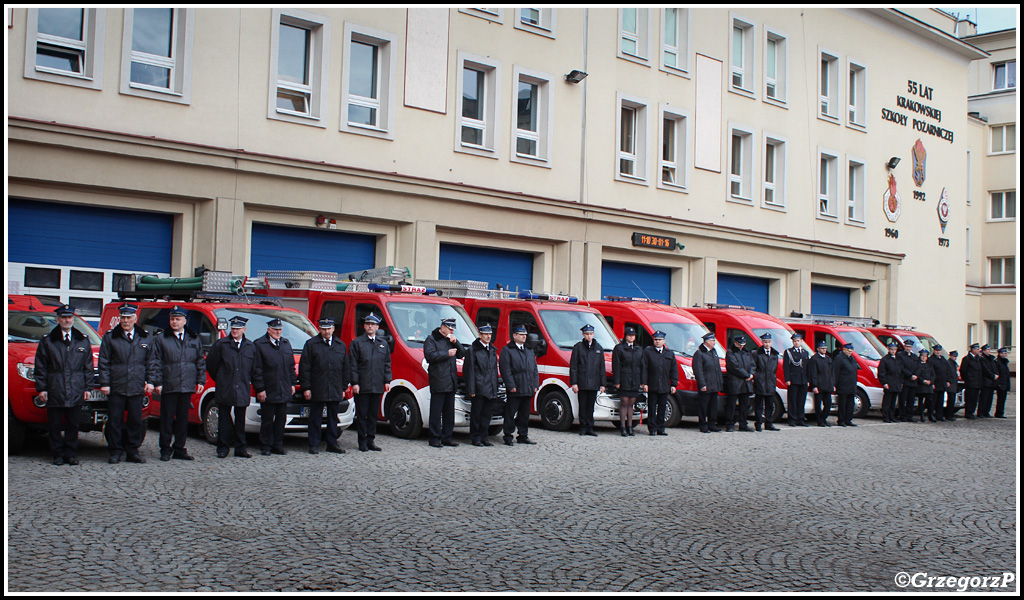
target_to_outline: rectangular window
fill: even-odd
[[[24,272],[24,285],[28,287],[56,289],[61,288],[61,270],[57,268],[25,267]]]
[[[994,81],[993,90],[999,90],[1012,89],[1016,87],[1016,61],[1009,61],[1007,62],[993,65],[994,73]]]
[[[342,114],[340,130],[349,133],[353,133],[391,140],[394,136],[394,122],[397,63],[394,34],[348,23],[345,24],[345,50],[342,80]]]
[[[784,208],[786,203],[785,199],[786,145],[784,140],[770,136],[765,136],[764,151],[764,165],[763,200],[764,206],[771,208]]]
[[[828,52],[821,51],[819,55],[820,68],[819,73],[819,86],[820,116],[832,121],[839,121],[839,73],[838,69],[839,63],[838,57]]]
[[[349,98],[348,121],[350,125],[366,126],[376,129],[379,125],[380,99],[379,94],[379,50],[378,46],[353,40],[350,46],[349,75]]]
[[[688,134],[689,112],[678,108],[661,105],[660,110],[660,138],[659,175],[657,187],[675,191],[686,191],[688,184],[686,166],[688,162]]]
[[[104,298],[94,298],[69,296],[69,304],[75,307],[76,311],[79,316],[84,318],[97,317],[101,316],[104,303]]]
[[[70,290],[104,291],[104,272],[70,270]]]
[[[731,90],[745,92],[748,96],[754,92],[754,62],[755,28],[752,22],[733,17],[731,31]]]
[[[195,9],[147,8],[129,8],[124,11],[124,37],[122,41],[122,71],[120,93],[125,94],[186,104],[190,102],[192,54],[192,44]]]
[[[105,26],[105,9],[59,8],[30,8],[28,11],[24,77],[94,89],[102,89],[103,37]]]
[[[988,345],[994,348],[1009,347],[1012,343],[1012,321],[986,321],[988,333]]]
[[[991,154],[1011,153],[1015,152],[1015,124],[1009,124],[1008,125],[990,126],[992,139],[991,148]]]
[[[630,98],[619,94],[618,98],[617,157],[617,168],[616,179],[629,182],[646,184],[647,176],[648,114],[647,101],[636,98]]]
[[[486,127],[484,116],[484,107],[485,95],[484,86],[487,73],[483,70],[465,67],[463,71],[462,104],[462,133],[461,138],[464,143],[483,147]]]
[[[754,139],[752,132],[748,130],[731,127],[729,156],[730,160],[729,183],[729,199],[751,202],[752,198],[753,151]]]
[[[500,76],[500,64],[484,58],[459,52],[460,69],[457,82],[460,92],[457,96],[457,110],[456,151],[497,158],[499,133],[497,129],[497,119],[499,103],[497,99],[497,87]]]
[[[550,158],[552,107],[550,96],[551,90],[551,76],[540,72],[530,71],[515,67],[515,80],[517,84],[515,107],[516,111],[513,135],[514,143],[511,156],[513,161],[542,166],[546,166]]]
[[[675,74],[686,74],[689,70],[689,13],[690,9],[686,8],[661,8],[662,26],[661,70]]]
[[[839,159],[838,154],[827,151],[819,150],[818,197],[818,216],[831,219],[838,219],[838,169]]]
[[[851,62],[849,64],[849,77],[847,94],[848,100],[848,124],[860,128],[866,127],[866,69],[861,65]]]
[[[990,268],[989,273],[989,285],[1015,285],[1015,257],[1004,257],[1002,258],[989,258],[989,264]]]
[[[788,98],[788,47],[787,38],[778,32],[765,29],[765,84],[764,95],[766,100],[776,103],[786,103]]]
[[[618,56],[624,58],[645,63],[649,60],[649,8],[619,8],[619,19]]]
[[[529,32],[551,38],[555,38],[555,25],[556,9],[552,8],[534,7],[518,8],[518,17],[515,22],[514,27],[520,30]]]
[[[1016,212],[1016,191],[1005,191],[1001,192],[990,192],[990,220],[1015,220]]]
[[[324,115],[326,108],[326,97],[327,61],[325,57],[329,55],[329,20],[323,16],[294,9],[274,9],[273,29],[271,36],[271,95],[268,117],[289,122],[324,127]]]
[[[848,223],[863,224],[864,220],[865,186],[865,165],[863,161],[848,158],[847,199],[846,204],[847,208],[846,219]]]
[[[637,176],[637,148],[636,139],[637,117],[637,109],[629,106],[622,106],[620,112],[619,173],[623,175]]]

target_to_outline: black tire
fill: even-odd
[[[561,391],[556,389],[545,393],[540,402],[539,406],[539,410],[542,426],[547,429],[558,431],[566,431],[570,429],[574,421],[574,417],[571,404],[567,396]]]
[[[202,424],[201,427],[203,434],[208,443],[216,445],[218,440],[218,426],[219,408],[211,395],[206,401],[201,411]]]
[[[502,433],[503,429],[503,425],[497,424],[488,426],[488,436],[495,436]]]
[[[772,415],[773,417],[772,421],[775,423],[783,422],[786,418],[786,407],[781,398],[777,393],[773,397],[774,406]]]
[[[8,407],[8,450],[10,454],[16,454],[23,448],[27,432],[26,426],[15,417],[9,404]]]
[[[682,412],[681,405],[676,395],[669,395],[666,407],[665,422],[665,427],[675,427],[679,425],[682,417]]]
[[[415,439],[421,434],[423,424],[420,410],[415,398],[409,393],[400,393],[389,404],[387,415],[392,434],[397,437],[404,439]]]
[[[855,394],[853,410],[853,416],[858,419],[866,417],[871,408],[870,400],[868,398],[859,388]]]

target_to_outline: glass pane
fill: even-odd
[[[637,41],[627,38],[622,38],[622,48],[623,52],[633,55],[637,55]]]
[[[768,40],[767,45],[767,77],[771,79],[776,79],[776,55],[777,49],[775,40]]]
[[[308,113],[308,95],[283,89],[278,89],[276,108],[303,113]]]
[[[282,23],[280,27],[279,38],[278,75],[281,80],[305,85],[309,85],[309,49],[310,31],[305,29]]]
[[[743,68],[743,30],[738,27],[733,27],[733,66]]]
[[[664,29],[665,29],[664,44],[671,46],[678,46],[677,34],[678,24],[677,8],[665,8],[665,20]]]
[[[1002,259],[990,259],[990,284],[1002,284]]]
[[[664,54],[664,61],[667,67],[668,66],[674,67],[678,66],[677,59],[677,55],[674,51],[666,50]]]
[[[675,122],[671,119],[663,119],[663,140],[662,159],[668,162],[675,162]]]
[[[525,138],[517,138],[517,154],[533,156],[537,156],[537,141]]]
[[[995,73],[994,89],[1004,89],[1006,86],[1006,64],[994,65]]]
[[[70,289],[78,290],[99,291],[103,291],[104,274],[100,272],[70,270]]]
[[[60,288],[61,273],[60,269],[29,267],[25,267],[24,276],[25,287]]]
[[[630,159],[620,158],[620,162],[619,173],[626,175],[634,175],[634,168],[635,164],[633,160]]]
[[[662,182],[671,184],[675,182],[675,169],[671,167],[662,167]]]
[[[38,13],[38,32],[75,40],[83,40],[84,9],[72,8],[39,8]]]
[[[822,195],[828,195],[828,159],[822,158],[820,162],[819,185],[819,193]]]
[[[1003,200],[1003,193],[993,193],[991,197],[991,218],[996,219],[1004,217]]]
[[[1015,283],[1015,258],[1006,258],[1002,260],[1004,269],[1003,278],[1003,284],[1011,285]]]
[[[97,317],[101,316],[103,305],[103,299],[99,298],[87,298],[71,296],[68,303],[75,307],[77,314],[82,317]]]
[[[37,48],[36,62],[37,66],[61,70],[76,73],[82,73],[82,52],[60,48],[44,44],[39,44]]]
[[[170,89],[170,78],[171,70],[168,68],[155,66],[137,62],[131,62],[130,77],[131,82],[139,84],[162,88]]]
[[[462,116],[468,118],[479,120],[483,121],[483,107],[485,74],[483,72],[468,68],[464,68],[463,83],[463,97]]]
[[[358,124],[377,127],[377,110],[373,108],[350,103],[348,113],[348,122]]]
[[[634,128],[635,110],[628,107],[622,107],[621,114],[620,150],[634,155],[634,140],[633,142]]]
[[[1004,127],[993,127],[991,131],[992,139],[992,152],[1003,152],[1003,141]]]
[[[767,144],[765,148],[765,155],[766,159],[765,168],[765,181],[769,183],[775,183],[775,147],[771,144]]]
[[[623,31],[628,32],[633,34],[637,34],[637,8],[623,8],[622,13]]]
[[[167,8],[134,8],[132,44],[132,50],[167,57],[171,56],[173,18],[173,9]]]
[[[827,97],[829,94],[828,90],[829,88],[829,83],[828,79],[829,75],[829,64],[827,60],[821,60],[821,86],[820,95]]]
[[[770,204],[774,204],[775,200],[774,199],[774,189],[770,188],[765,188],[765,202]]]
[[[520,81],[519,83],[517,104],[517,125],[518,129],[537,132],[537,93],[538,85]]]
[[[349,92],[353,94],[368,98],[377,99],[378,57],[378,46],[353,41],[351,45],[351,54],[350,67],[351,71]]]
[[[743,141],[741,136],[735,135],[732,136],[731,167],[731,174],[738,176],[742,174],[742,167]]]
[[[540,21],[540,9],[534,8],[524,8],[522,11],[521,21],[524,23],[534,25],[539,25]]]
[[[465,143],[481,146],[483,145],[483,131],[480,129],[463,126],[461,138],[462,142]]]
[[[1016,62],[1014,61],[1007,64],[1007,88],[1016,88]]]
[[[1016,218],[1016,203],[1015,192],[1006,192],[1005,195],[1004,213],[1005,218]]]
[[[1016,141],[1015,134],[1016,125],[1008,125],[1005,127],[1006,135],[1006,150],[1012,153],[1016,149],[1015,145]]]

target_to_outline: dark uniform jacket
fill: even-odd
[[[933,382],[935,391],[945,392],[948,388],[955,390],[955,373],[951,372],[948,361],[941,356],[931,355],[926,362],[933,368],[935,378]],[[950,382],[950,387],[945,386]]]
[[[612,354],[613,385],[617,386],[619,395],[629,397],[638,395],[642,381],[642,368],[643,350],[636,342],[631,346],[625,342],[621,342],[614,347]]]
[[[263,389],[262,373],[254,343],[247,338],[243,337],[239,348],[229,335],[214,342],[207,357],[207,371],[216,384],[216,403],[221,406],[248,406],[251,398],[250,386]]]
[[[746,380],[753,374],[756,367],[753,355],[747,349],[739,349],[734,345],[726,352],[726,374],[724,380],[725,393],[729,395],[749,395],[754,393],[753,382]]]
[[[133,338],[130,342],[121,327],[117,325],[103,336],[99,353],[98,367],[99,371],[99,387],[110,387],[110,394],[129,396],[139,396],[145,393],[144,388],[147,382],[152,383],[158,376],[156,372],[158,368],[153,340],[142,327],[135,326]]]
[[[916,393],[921,394],[930,394],[934,392],[935,388],[935,379],[936,375],[933,366],[927,362],[919,362],[916,373],[918,377],[916,384]]]
[[[835,389],[837,394],[841,394],[848,395],[856,393],[857,383],[857,372],[860,368],[859,364],[854,356],[847,357],[845,353],[841,353],[833,359],[833,369],[835,376]]]
[[[901,392],[903,388],[903,381],[902,364],[898,356],[887,354],[879,362],[877,378],[883,387],[888,384],[888,391],[893,392]]]
[[[715,348],[709,350],[702,343],[693,356],[692,366],[697,384],[697,389],[699,393],[705,386],[707,393],[719,393],[722,389],[723,381],[720,363],[720,359]]]
[[[339,339],[334,337],[329,345],[319,333],[306,341],[302,350],[299,365],[299,381],[303,390],[311,390],[311,402],[339,402],[344,400],[344,393],[348,385],[349,368],[345,344]],[[361,389],[361,393],[366,393]]]
[[[835,388],[835,379],[832,358],[825,354],[816,353],[811,358],[808,364],[808,374],[809,388],[813,391],[816,387],[819,393],[831,393]]]
[[[647,346],[644,350],[644,357],[640,365],[640,378],[647,387],[647,394],[666,394],[672,392],[671,388],[679,387],[679,364],[676,360],[676,354],[667,346],[663,346],[660,353],[654,346]]]
[[[35,388],[37,392],[48,392],[47,406],[71,408],[84,402],[84,393],[92,388],[94,368],[91,343],[79,330],[71,329],[71,346],[64,343],[63,334],[58,326],[39,342],[36,351],[34,373]]]
[[[959,372],[966,388],[980,389],[983,385],[982,367],[980,355],[976,356],[971,353],[965,355],[961,362]]]
[[[959,366],[954,358],[950,357],[947,361],[949,366],[950,380],[951,385],[949,389],[955,392],[959,391],[960,384],[959,380]]]
[[[913,353],[904,351],[898,351],[896,355],[900,362],[902,368],[904,379],[904,384],[913,387],[917,386],[918,382],[911,378],[916,374],[920,360],[919,356]]]
[[[578,385],[579,389],[593,391],[598,390],[606,385],[606,370],[604,356],[604,351],[600,344],[595,340],[589,345],[582,340],[573,347],[570,359],[569,386]]]
[[[510,342],[501,352],[499,358],[499,368],[501,377],[510,396],[532,396],[539,385],[539,373],[534,352],[525,346],[521,351],[514,342]],[[512,392],[513,387],[516,391]]]
[[[997,386],[997,382],[996,378],[997,372],[995,357],[982,354],[979,356],[981,364],[982,374],[982,387],[995,389]]]
[[[498,393],[498,367],[497,348],[493,343],[486,346],[478,339],[473,342],[467,354],[463,367],[463,371],[467,385],[468,394],[480,396],[490,399],[496,398]]]
[[[349,348],[349,380],[351,385],[360,387],[359,394],[384,394],[384,384],[390,384],[392,378],[390,349],[388,342],[382,335],[377,335],[373,341],[365,334],[353,340]]]
[[[154,386],[162,386],[162,394],[183,393],[194,393],[198,385],[206,383],[205,355],[201,342],[192,330],[186,327],[183,333],[183,340],[179,341],[174,331],[169,328],[159,335],[154,336],[152,342],[155,348],[155,355],[158,366],[153,382]]]
[[[265,334],[253,342],[257,352],[257,356],[262,374],[262,385],[256,388],[256,392],[266,392],[265,403],[286,403],[292,399],[292,387],[296,383],[294,350],[287,338],[282,337],[278,340],[279,344],[276,348],[269,334]]]
[[[803,385],[808,383],[807,374],[807,369],[810,356],[801,346],[794,346],[783,352],[783,373],[784,381],[789,382],[789,385]]]
[[[1001,390],[1009,390],[1010,384],[1010,379],[1009,362],[1008,358],[996,357],[996,369],[999,377],[996,383],[996,389]]]
[[[752,352],[755,364],[754,379],[753,384],[754,394],[759,396],[774,395],[776,391],[777,383],[777,373],[779,362],[779,353],[773,347],[767,355],[763,347],[762,348]]]
[[[429,383],[431,392],[442,393],[448,393],[455,392],[458,388],[457,359],[464,358],[466,353],[462,345],[458,343],[453,343],[440,332],[440,328],[435,328],[431,334],[424,340],[423,347],[424,357],[428,364],[428,371]],[[449,350],[455,349],[457,353],[453,356],[449,356]]]

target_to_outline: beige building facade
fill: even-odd
[[[970,75],[990,54],[956,37],[955,20],[935,10],[755,8],[738,9],[654,8],[447,9],[423,8],[13,9],[8,34],[8,288],[94,305],[113,297],[118,276],[137,271],[187,277],[198,265],[241,273],[283,267],[344,272],[389,264],[409,266],[418,278],[484,278],[493,283],[594,297],[633,290],[683,307],[712,302],[749,304],[777,316],[824,311],[917,326],[952,347],[965,347],[969,321],[982,326],[1016,300],[1016,290],[984,284],[982,256],[1015,257],[1015,226],[976,219],[990,189],[1015,192],[1016,181],[988,172],[988,160],[1016,157],[984,151],[993,122],[969,117]],[[113,225],[84,232],[109,244],[52,242],[57,251],[42,255],[42,234],[15,239],[14,231],[43,229],[38,216],[62,216]],[[98,273],[89,289],[73,284],[91,272]],[[144,224],[155,229],[141,241],[131,235]]]

